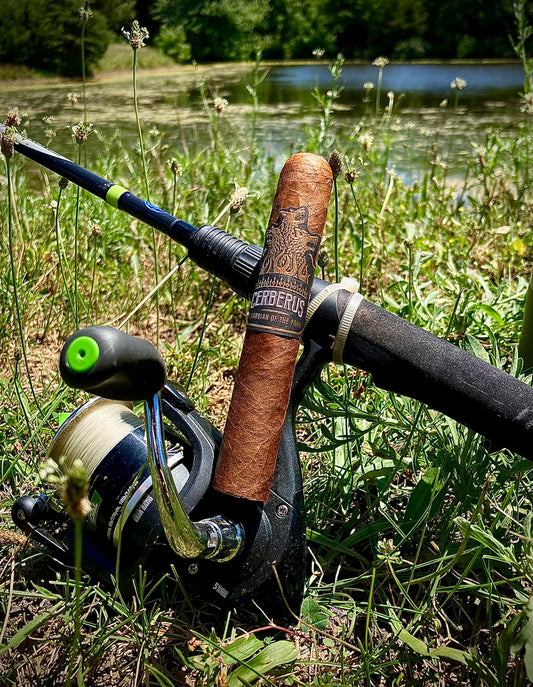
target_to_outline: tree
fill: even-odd
[[[263,37],[262,26],[270,10],[270,0],[157,0],[153,15],[161,24],[162,29],[180,29],[190,47],[193,58],[199,60],[224,60],[247,59],[255,50],[261,50],[263,46]]]
[[[512,53],[509,38],[514,32],[514,26],[511,0],[460,0],[451,0],[445,4],[437,0],[425,0],[428,10],[429,21],[427,34],[430,45],[429,56],[441,58],[470,58],[511,57]]]
[[[272,9],[268,18],[269,48],[272,57],[297,58],[312,59],[312,52],[315,48],[324,49],[328,55],[335,54],[337,50],[335,33],[332,29],[332,21],[336,13],[336,6],[333,0],[273,0]]]
[[[358,0],[354,2],[349,0],[340,0],[335,9],[337,16],[336,26],[339,49],[345,56],[372,59],[380,55],[404,58],[421,57],[424,50],[428,13],[425,0]]]
[[[50,72],[70,76],[81,74],[81,35],[80,0],[64,0],[52,3],[45,0],[2,0],[2,23],[0,23],[0,63],[23,64]],[[132,11],[133,3],[129,0],[117,3],[112,0],[96,0],[89,4],[92,14],[86,25],[84,47],[87,70],[89,73],[105,51],[115,32]]]

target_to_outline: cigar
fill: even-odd
[[[330,166],[322,157],[301,152],[292,156],[282,168],[266,234],[259,275],[252,298],[243,346],[213,483],[216,490],[235,497],[264,502],[268,500],[291,391],[291,386],[321,239],[326,220],[333,179]]]

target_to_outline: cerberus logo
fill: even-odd
[[[308,228],[308,208],[303,206],[280,209],[278,221],[271,223],[266,233],[265,243],[266,249],[260,274],[265,275],[270,273],[285,274],[308,284],[314,273],[316,252],[321,239],[320,235],[311,233]]]

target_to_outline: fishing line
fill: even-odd
[[[131,411],[131,404],[99,398],[87,403],[74,413],[60,429],[53,440],[48,454],[57,464],[62,457],[65,473],[71,467],[76,459],[81,459],[90,478],[96,469],[113,448],[122,441],[125,437],[136,429],[143,426],[142,421]]]

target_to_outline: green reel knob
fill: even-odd
[[[143,400],[151,398],[163,388],[166,382],[166,372],[163,359],[155,347],[148,341],[132,336],[114,328],[102,326],[94,326],[76,332],[65,343],[60,356],[60,373],[66,384],[73,388],[84,390],[109,399],[126,401]]]
[[[100,356],[100,349],[96,340],[92,337],[81,335],[73,340],[68,347],[66,353],[67,364],[73,372],[80,373],[84,373],[90,371],[98,361]]]

